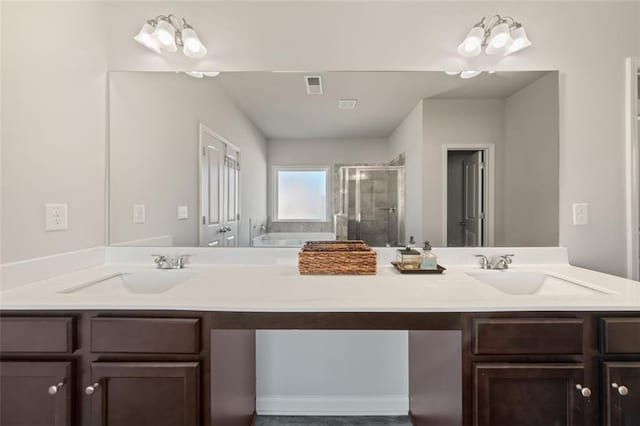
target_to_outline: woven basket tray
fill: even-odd
[[[377,257],[375,252],[363,241],[356,240],[354,241],[311,241],[306,243],[299,255],[299,260],[298,264],[300,274],[307,275],[371,275],[376,274],[377,268]]]

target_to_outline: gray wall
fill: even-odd
[[[2,162],[0,169],[2,176],[2,238],[2,263],[99,246],[105,244],[105,206],[106,74],[108,67],[107,36],[102,9],[93,4],[64,4],[12,3],[0,2],[3,20],[0,24],[2,67],[0,74],[2,90]],[[68,230],[63,232],[45,232],[45,203],[68,203]]]
[[[405,236],[404,241],[409,241],[410,235],[419,240],[423,233],[423,207],[422,203],[423,193],[423,169],[422,165],[423,135],[423,101],[420,101],[395,130],[389,138],[391,157],[395,158],[401,154],[405,153]]]
[[[502,191],[504,195],[504,213],[502,246],[557,246],[559,235],[558,219],[559,215],[559,122],[558,99],[558,74],[550,73],[527,86],[505,100],[505,126],[504,185]]]
[[[424,172],[423,197],[423,215],[424,239],[430,240],[434,246],[442,246],[444,237],[443,226],[443,204],[445,197],[443,182],[443,145],[478,144],[495,144],[495,165],[503,165],[504,139],[503,135],[504,123],[503,99],[424,99],[424,128],[423,168]],[[498,189],[495,193],[496,208],[494,214],[496,223],[501,223],[503,216],[502,209],[498,208],[502,203],[502,195]],[[502,169],[496,166],[496,190],[502,186]],[[496,233],[496,244],[501,243],[500,235]]]
[[[441,4],[427,2],[279,3],[171,3],[172,13],[189,17],[195,27],[208,29],[201,33],[211,55],[197,63],[180,55],[155,55],[130,40],[143,21],[167,5],[151,1],[126,3],[32,2],[2,2],[2,47],[3,125],[3,262],[79,249],[104,243],[104,211],[103,199],[105,70],[224,69],[228,70],[301,69],[381,70],[400,69],[434,70],[464,66],[454,50],[470,24],[489,12],[506,9],[525,23],[535,44],[532,48],[498,63],[492,55],[476,58],[473,65],[500,70],[559,69],[561,73],[560,192],[560,244],[567,247],[573,264],[619,274],[625,273],[624,171],[623,82],[625,57],[640,55],[638,2],[480,2]],[[70,228],[68,232],[44,233],[43,204],[50,201],[70,203]],[[571,224],[571,204],[582,201],[591,203],[591,225],[575,227]],[[71,151],[85,162],[61,169],[75,171],[72,178],[59,177],[53,164],[63,164]],[[592,31],[604,22],[617,22],[615,33]],[[54,175],[59,183],[55,188],[43,188],[35,182],[51,181]],[[38,165],[36,171],[13,165],[29,160]],[[40,147],[41,140],[57,140],[56,149]],[[352,22],[360,22],[359,32],[352,31]],[[609,171],[603,175],[592,171],[603,168]],[[61,107],[60,99],[73,100]],[[238,37],[238,28],[244,28],[244,36]]]
[[[195,79],[184,74],[127,72],[110,74],[110,234],[112,243],[121,243],[171,234],[175,246],[198,246],[199,212],[199,173],[198,158],[199,122],[204,124],[240,149],[241,217],[239,232],[239,245],[248,246],[250,217],[264,218],[266,211],[267,150],[265,138],[230,100],[214,79]],[[134,224],[132,220],[132,208],[133,204],[146,204],[146,224]],[[177,220],[177,205],[188,205],[189,216],[188,220]]]

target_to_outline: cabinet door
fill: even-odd
[[[72,385],[71,362],[32,362],[28,361],[14,362],[0,362],[0,426],[62,426],[71,424],[71,389]]]
[[[605,362],[604,369],[605,381],[604,379],[605,411],[606,425],[611,426],[635,426],[640,425],[640,362]]]
[[[488,363],[474,365],[474,406],[473,410],[474,426],[572,426],[585,424],[585,405],[591,399],[582,394],[590,395],[590,389],[578,388],[583,386],[584,368],[579,364],[541,364]]]
[[[194,426],[199,424],[200,414],[200,379],[198,363],[158,362],[96,362],[91,365],[92,384],[86,387],[84,392],[92,397],[92,425],[97,426],[126,426],[143,425],[166,426]]]

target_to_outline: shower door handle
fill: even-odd
[[[360,232],[361,216],[362,218],[361,212],[358,212],[356,215],[356,237],[357,239],[361,239]]]

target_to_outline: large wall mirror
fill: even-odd
[[[207,75],[179,72],[110,72],[109,77],[109,244],[120,246],[284,247],[298,247],[306,240],[333,239],[362,239],[374,246],[397,246],[430,240],[434,246],[558,246],[559,140],[558,72],[552,71],[489,72],[468,80],[438,72],[231,72]]]

